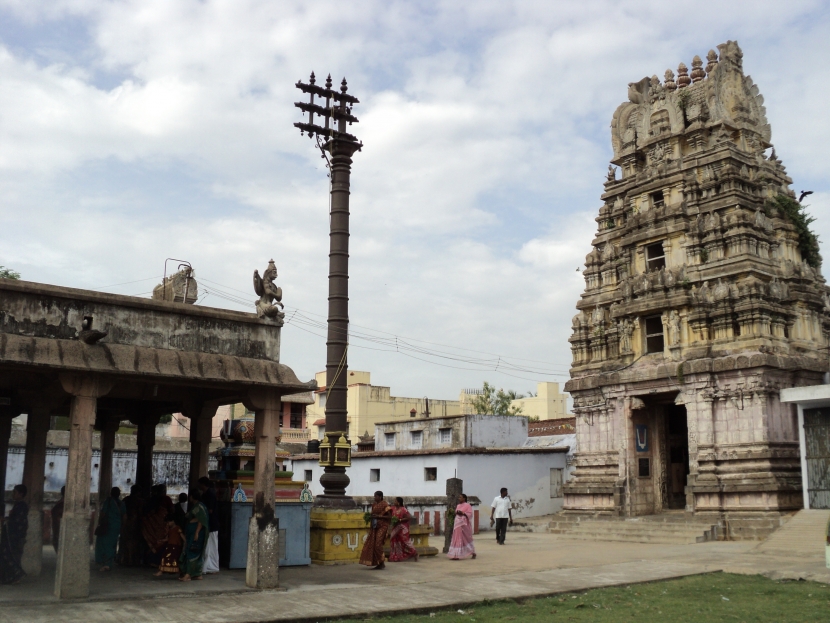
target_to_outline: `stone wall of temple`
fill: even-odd
[[[828,365],[830,296],[821,273],[816,240],[798,226],[799,205],[781,160],[776,156],[759,89],[742,70],[742,51],[732,40],[709,53],[706,62],[695,56],[691,72],[681,63],[676,77],[669,69],[662,83],[656,76],[629,85],[629,101],[618,107],[610,124],[614,153],[597,219],[598,230],[583,270],[586,284],[573,321],[571,378],[565,389],[573,394],[578,444],[575,478],[564,488],[567,511],[641,516],[677,507],[693,512],[785,511],[802,505],[795,409],[778,401],[781,388],[820,383]]]

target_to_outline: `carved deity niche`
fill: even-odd
[[[664,133],[668,134],[671,130],[671,123],[669,114],[667,110],[663,109],[652,114],[650,118],[650,136],[657,136]]]

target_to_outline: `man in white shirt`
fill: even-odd
[[[495,498],[491,506],[491,515],[490,522],[491,528],[495,523],[496,531],[496,537],[497,543],[503,545],[505,540],[507,526],[513,524],[512,516],[511,503],[507,488],[501,488],[500,495]]]

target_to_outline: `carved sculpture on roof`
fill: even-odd
[[[618,330],[620,338],[620,354],[630,354],[632,351],[632,345],[631,340],[633,332],[634,326],[631,320],[627,318],[624,318],[618,322]]]
[[[255,303],[258,317],[271,319],[282,325],[284,314],[281,309],[285,308],[282,302],[282,289],[275,284],[274,282],[278,275],[277,269],[272,258],[263,274],[261,278],[257,269],[254,272],[253,279],[254,289],[256,293],[260,298]]]
[[[707,217],[706,220],[705,230],[710,233],[716,231],[720,229],[721,223],[721,218],[716,210],[712,210]]]
[[[729,296],[729,286],[719,277],[712,292],[712,297],[715,302],[718,302],[728,298]]]
[[[730,41],[718,46],[720,57],[713,49],[708,53],[705,72],[699,57],[692,62],[693,76],[689,75],[688,67],[683,63],[679,64],[677,78],[670,69],[665,72],[663,85],[657,91],[652,78],[644,78],[638,82],[629,83],[628,100],[615,111],[612,121],[612,143],[615,159],[648,139],[652,114],[660,108],[668,112],[672,134],[682,130],[684,122],[683,110],[688,108],[688,118],[705,118],[708,123],[724,122],[734,129],[747,128],[758,133],[762,141],[768,143],[771,135],[762,96],[750,77],[742,75],[742,53],[736,42]],[[650,93],[660,93],[658,98],[650,97]]]
[[[671,310],[668,315],[667,321],[669,332],[669,346],[673,347],[680,345],[680,317],[677,310]]]
[[[706,71],[707,75],[712,73],[713,70],[718,63],[718,58],[717,53],[713,50],[709,50],[707,57],[707,62]]]
[[[664,89],[669,92],[676,90],[677,86],[674,79],[675,77],[673,71],[670,69],[666,69],[664,76]]]

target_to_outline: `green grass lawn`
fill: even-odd
[[[830,586],[813,582],[786,581],[780,582],[757,576],[715,573],[668,581],[594,590],[519,601],[486,602],[463,608],[463,614],[456,609],[427,613],[374,618],[369,620],[387,620],[399,623],[419,623],[512,621],[529,622],[554,621],[599,623],[629,621],[640,623],[661,622],[721,622],[769,623],[830,622]]]

